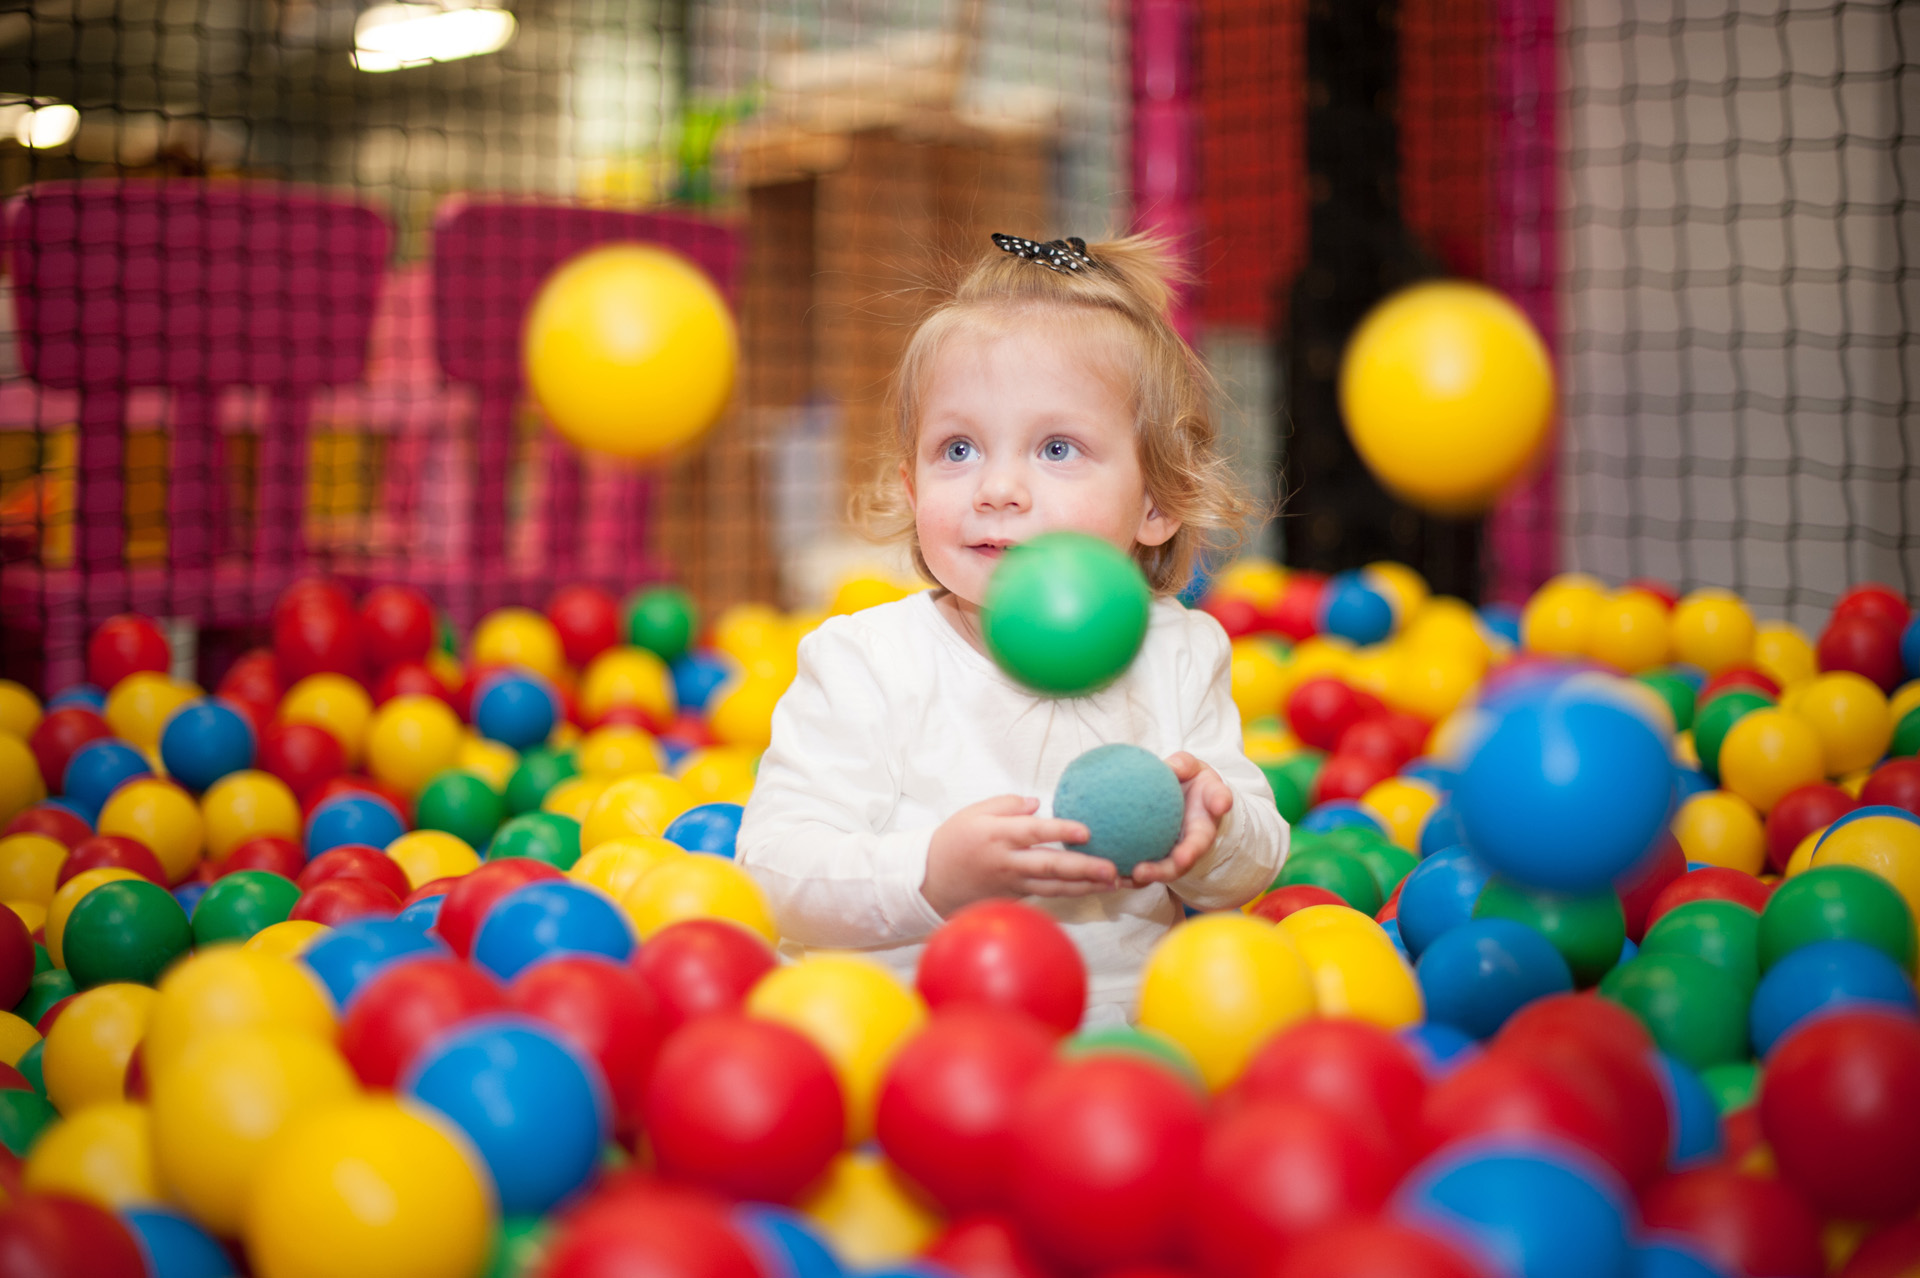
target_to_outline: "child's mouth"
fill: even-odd
[[[1006,550],[1011,548],[1014,543],[994,541],[973,544],[969,548],[975,552],[996,559]]]

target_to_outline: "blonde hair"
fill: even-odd
[[[996,249],[975,261],[946,299],[925,316],[910,339],[890,385],[889,412],[894,428],[874,479],[854,497],[855,524],[879,540],[908,539],[916,567],[929,582],[935,580],[923,556],[900,467],[912,474],[926,384],[932,367],[949,339],[967,327],[1044,312],[1077,316],[1114,334],[1125,345],[1139,459],[1149,497],[1160,513],[1180,524],[1173,537],[1159,546],[1135,546],[1134,556],[1155,593],[1173,594],[1185,587],[1197,556],[1208,549],[1232,549],[1244,539],[1246,523],[1257,513],[1219,452],[1210,403],[1213,381],[1201,360],[1173,328],[1168,314],[1178,276],[1166,244],[1150,236],[1138,235],[1088,245],[1095,269],[1064,273]]]

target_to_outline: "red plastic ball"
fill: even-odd
[[[1300,910],[1317,905],[1346,905],[1344,899],[1324,888],[1308,884],[1294,884],[1275,889],[1260,897],[1250,910],[1251,914],[1275,923]]]
[[[273,654],[266,649],[255,649],[238,658],[222,678],[216,689],[216,695],[244,707],[255,719],[256,735],[263,725],[270,724],[284,690]]]
[[[1723,1165],[1676,1173],[1650,1186],[1640,1199],[1644,1230],[1678,1234],[1726,1273],[1761,1278],[1806,1278],[1827,1272],[1819,1220],[1803,1199],[1781,1181],[1744,1174]]]
[[[1052,1278],[1051,1271],[1007,1215],[994,1213],[980,1213],[957,1218],[923,1251],[922,1256],[960,1278]]]
[[[1327,758],[1316,777],[1313,788],[1313,802],[1317,804],[1341,800],[1358,800],[1375,785],[1396,773],[1397,767],[1377,758],[1346,754],[1334,754]]]
[[[35,757],[45,785],[50,792],[61,793],[66,768],[71,756],[88,742],[113,736],[112,731],[97,712],[82,706],[64,706],[47,713],[29,737],[29,747]]]
[[[1827,1012],[1790,1033],[1767,1058],[1758,1105],[1762,1129],[1783,1175],[1821,1213],[1851,1219],[1888,1220],[1920,1210],[1920,1026],[1908,1015],[1866,1010]]]
[[[1838,786],[1819,782],[1799,787],[1781,797],[1765,818],[1765,832],[1769,867],[1776,873],[1784,871],[1794,851],[1807,835],[1829,824],[1865,801],[1856,799]]]
[[[362,917],[388,917],[399,913],[402,898],[381,883],[367,878],[340,877],[326,880],[304,890],[289,914],[290,919],[316,922],[331,927]]]
[[[1920,758],[1906,757],[1886,761],[1874,770],[1862,787],[1859,798],[1860,805],[1889,805],[1920,815]]]
[[[546,617],[558,633],[566,661],[572,666],[582,667],[600,653],[618,644],[620,636],[620,616],[617,602],[605,591],[592,585],[573,585],[558,589],[547,604]]]
[[[755,984],[778,965],[778,959],[765,940],[745,928],[723,919],[688,919],[665,926],[636,951],[630,963],[659,997],[670,1030],[702,1017],[738,1011]]]
[[[1429,1147],[1437,1149],[1461,1141],[1487,1137],[1562,1140],[1583,1148],[1626,1177],[1632,1162],[1626,1135],[1616,1129],[1604,1100],[1583,1078],[1571,1077],[1548,1064],[1521,1054],[1486,1052],[1434,1083],[1423,1104],[1422,1125]]]
[[[369,1087],[393,1089],[423,1049],[447,1030],[475,1016],[506,1009],[506,995],[484,971],[452,958],[429,957],[397,964],[375,975],[356,995],[341,1022],[339,1044],[343,1055],[362,1083]]]
[[[662,734],[673,725],[673,721],[666,719],[655,710],[635,704],[617,704],[608,707],[599,717],[583,725],[590,730],[614,726],[635,727],[656,735]],[[571,714],[578,714],[577,710],[570,710]]]
[[[677,1030],[661,1048],[645,1093],[645,1128],[658,1166],[667,1175],[736,1197],[792,1202],[825,1171],[845,1139],[845,1111],[832,1065],[813,1042],[786,1025],[739,1015],[706,1016]]]
[[[303,723],[280,723],[269,726],[260,735],[256,766],[280,779],[303,801],[328,781],[344,773],[346,768],[345,749],[334,735],[318,725]]]
[[[32,938],[24,922],[12,909],[0,907],[0,958],[0,1007],[13,1008],[24,998],[35,971],[36,953]]]
[[[876,1130],[879,1143],[892,1163],[951,1214],[1006,1206],[1009,1128],[1025,1089],[1052,1061],[1054,1033],[1023,1014],[1007,1008],[963,1003],[939,1011],[928,1026],[903,1046],[887,1069],[877,1100]]]
[[[141,1249],[116,1215],[81,1199],[43,1194],[28,1194],[15,1199],[0,1214],[0,1273],[16,1278],[144,1278],[148,1271]]]
[[[1360,1020],[1317,1019],[1302,1022],[1276,1035],[1259,1049],[1226,1097],[1226,1108],[1249,1101],[1290,1100],[1308,1103],[1351,1122],[1373,1121],[1396,1140],[1412,1145],[1429,1083],[1414,1052],[1391,1032]]]
[[[1444,1241],[1404,1224],[1383,1218],[1369,1221],[1347,1223],[1313,1235],[1288,1252],[1269,1273],[1272,1278],[1489,1278],[1490,1272],[1479,1267],[1476,1262]]]
[[[1327,579],[1321,574],[1309,572],[1294,572],[1289,574],[1275,603],[1263,618],[1264,628],[1283,635],[1295,643],[1311,637],[1318,632],[1320,610]]]
[[[1861,618],[1899,631],[1906,626],[1910,618],[1910,610],[1904,597],[1890,587],[1877,583],[1864,583],[1849,590],[1836,603],[1829,621],[1845,618]]]
[[[1356,691],[1341,680],[1322,676],[1303,681],[1289,695],[1285,709],[1287,721],[1302,742],[1316,749],[1331,751],[1347,728],[1363,718],[1365,707]]]
[[[1654,844],[1637,864],[1614,882],[1622,903],[1627,936],[1637,944],[1643,938],[1648,922],[1647,916],[1655,899],[1671,883],[1688,871],[1684,852],[1670,831],[1663,830]]]
[[[1418,745],[1409,745],[1409,733],[1389,717],[1362,719],[1350,725],[1341,733],[1335,748],[1335,757],[1350,755],[1373,759],[1395,773],[1418,753]]]
[[[1250,601],[1237,597],[1209,598],[1202,605],[1202,610],[1214,618],[1221,626],[1230,641],[1255,633],[1261,628],[1262,618],[1259,609]]]
[[[115,835],[97,835],[91,837],[72,850],[61,866],[56,877],[56,886],[62,886],[80,872],[98,868],[120,868],[129,870],[147,880],[163,887],[170,887],[170,878],[156,855],[142,842],[129,836]]]
[[[343,593],[314,588],[283,599],[276,609],[272,634],[272,646],[281,677],[290,685],[316,673],[338,673],[357,680],[364,676],[365,652],[360,619]]]
[[[92,829],[85,820],[67,809],[53,804],[37,804],[20,811],[0,832],[0,838],[25,833],[37,833],[54,839],[71,850],[94,835]]]
[[[1747,667],[1733,667],[1722,671],[1706,681],[1696,695],[1695,701],[1696,707],[1703,707],[1719,694],[1736,689],[1745,689],[1759,692],[1770,698],[1777,700],[1781,691],[1777,681],[1759,670]]]
[[[1660,602],[1664,608],[1670,611],[1678,604],[1679,593],[1668,583],[1660,580],[1642,577],[1630,580],[1622,587],[1623,591],[1637,591],[1651,596]]]
[[[1058,922],[1040,909],[1014,901],[985,901],[964,908],[933,933],[920,959],[916,984],[931,1009],[970,1003],[1023,1012],[1059,1035],[1073,1032],[1086,1012],[1087,976],[1084,959]]]
[[[465,671],[462,683],[448,698],[452,707],[463,722],[471,723],[473,701],[481,684],[489,675],[508,668],[499,664],[471,665]]]
[[[101,688],[109,690],[126,677],[137,672],[168,673],[171,667],[171,651],[166,639],[152,620],[139,614],[121,614],[108,619],[94,631],[87,648],[88,679]]]
[[[1832,619],[1816,645],[1816,654],[1822,671],[1851,671],[1862,675],[1889,694],[1904,678],[1904,665],[1900,651],[1901,628],[1863,616],[1856,615]]]
[[[562,1219],[539,1269],[542,1278],[765,1278],[765,1270],[737,1231],[725,1205],[704,1194],[638,1177],[610,1178],[606,1185]]]
[[[1528,1059],[1579,1084],[1602,1106],[1602,1113],[1623,1148],[1623,1175],[1634,1185],[1645,1183],[1665,1170],[1671,1139],[1671,1117],[1662,1082],[1652,1063],[1653,1042],[1639,1021],[1621,1006],[1591,994],[1563,994],[1540,999],[1522,1008],[1503,1026],[1493,1048],[1496,1053]]]
[[[563,879],[564,874],[551,865],[531,858],[510,857],[486,862],[462,877],[446,894],[433,929],[458,957],[466,958],[486,914],[500,898],[517,888],[536,881]]]
[[[396,697],[406,695],[431,696],[450,703],[450,695],[446,686],[431,669],[419,661],[408,660],[389,665],[374,682],[370,691],[375,705],[382,705]]]
[[[1920,1271],[1920,1218],[1901,1222],[1881,1228],[1864,1238],[1837,1278],[1911,1278]]]
[[[1664,914],[1680,905],[1699,900],[1725,900],[1740,904],[1759,912],[1763,910],[1772,890],[1771,886],[1744,872],[1724,867],[1709,866],[1689,871],[1670,882],[1655,898],[1647,912],[1647,925],[1650,929]]]
[[[652,989],[629,966],[597,956],[568,955],[547,959],[524,970],[508,989],[508,1002],[517,1010],[553,1026],[578,1049],[598,1064],[612,1100],[617,1129],[632,1132],[640,1121],[647,1085],[667,1030],[665,1013]]]
[[[1014,1215],[1041,1253],[1062,1266],[1095,1270],[1168,1261],[1175,1256],[1197,1170],[1205,1126],[1201,1099],[1187,1083],[1167,1068],[1121,1054],[1098,1054],[1056,1062],[1029,1087],[1012,1121],[1010,1196]]]
[[[433,646],[436,626],[432,605],[425,595],[415,589],[394,585],[382,585],[369,592],[360,605],[358,619],[366,662],[371,670],[380,671],[399,663],[423,661]]]
[[[297,881],[307,864],[306,852],[293,840],[279,835],[260,835],[247,840],[236,846],[215,868],[217,875],[223,875],[244,869],[266,871]]]
[[[366,845],[348,844],[333,848],[308,862],[297,878],[295,883],[304,891],[326,881],[338,878],[357,878],[371,880],[388,889],[398,901],[410,892],[409,880],[399,864],[378,849]]]
[[[444,897],[463,876],[455,875],[430,880],[413,888],[403,900],[403,909],[408,908],[422,901],[438,897]]]

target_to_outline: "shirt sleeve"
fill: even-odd
[[[943,921],[921,894],[932,828],[878,834],[900,797],[893,766],[885,690],[858,642],[838,626],[818,630],[801,643],[796,677],[775,709],[770,746],[762,758],[738,836],[736,857],[765,893],[783,938],[808,947],[865,948],[917,940],[929,934]]]
[[[1234,793],[1234,804],[1220,826],[1213,848],[1169,886],[1186,903],[1201,910],[1234,909],[1265,891],[1279,872],[1288,851],[1290,831],[1277,809],[1267,777],[1245,755],[1238,710],[1231,696],[1231,646],[1218,624],[1204,614],[1194,614],[1193,627],[1193,711],[1186,727],[1184,748],[1216,771]]]

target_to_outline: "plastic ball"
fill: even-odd
[[[1660,665],[1667,660],[1670,648],[1668,612],[1660,600],[1642,590],[1626,589],[1607,596],[1596,606],[1589,625],[1587,655],[1625,674],[1637,674]]]
[[[1617,1183],[1591,1165],[1548,1149],[1495,1145],[1442,1156],[1419,1169],[1398,1191],[1394,1214],[1413,1223],[1429,1225],[1444,1236],[1458,1237],[1500,1259],[1500,1272],[1512,1278],[1611,1278],[1629,1273],[1630,1206]]]
[[[1528,600],[1519,620],[1519,644],[1528,651],[1571,656],[1584,655],[1590,643],[1593,619],[1605,595],[1600,583],[1582,574],[1568,573],[1552,578]]]
[[[988,650],[1010,676],[1042,695],[1082,695],[1113,681],[1127,668],[1145,638],[1151,597],[1138,566],[1122,551],[1085,533],[1044,533],[1006,552],[994,570],[983,605],[983,634]]]
[[[668,1014],[649,984],[630,966],[601,956],[561,954],[529,967],[513,982],[508,995],[511,1007],[551,1026],[596,1064],[608,1091],[616,1133],[626,1136],[638,1129],[647,1087],[668,1026]]]
[[[486,1013],[504,1011],[508,1005],[504,992],[486,973],[454,958],[432,956],[390,966],[367,982],[340,1023],[340,1051],[360,1080],[367,1087],[393,1089],[429,1044],[455,1026]]]
[[[200,690],[189,684],[177,682],[162,674],[138,672],[119,683],[108,696],[104,713],[105,720],[114,733],[143,750],[153,750],[159,746],[165,724],[178,711],[201,696]]]
[[[771,943],[778,942],[777,925],[757,886],[746,871],[724,858],[700,853],[664,861],[627,890],[619,902],[643,941],[661,929],[683,919],[710,917],[729,919],[757,933]]]
[[[785,689],[785,684],[775,680],[746,677],[716,691],[709,710],[709,725],[715,739],[725,745],[742,749],[763,750],[770,744],[772,714]]]
[[[1392,634],[1396,615],[1386,596],[1371,588],[1360,573],[1341,573],[1329,579],[1321,600],[1320,630],[1344,638],[1358,645],[1367,645],[1381,642]]]
[[[479,778],[498,795],[502,795],[519,765],[519,756],[516,751],[498,742],[488,740],[469,732],[463,736],[456,758],[456,768]]]
[[[625,640],[634,647],[647,650],[666,662],[676,661],[686,651],[696,629],[696,610],[692,598],[678,587],[659,586],[638,590],[625,602],[624,629]]]
[[[68,849],[57,840],[43,834],[23,833],[0,838],[0,901],[23,901],[45,904],[51,901],[57,891],[61,869],[70,857]]]
[[[1418,958],[1440,935],[1471,920],[1477,899],[1491,878],[1492,871],[1465,847],[1456,847],[1433,853],[1409,874],[1401,887],[1398,914],[1401,935],[1411,953]]]
[[[928,941],[917,968],[916,987],[931,1009],[976,1005],[1026,1014],[1059,1035],[1077,1028],[1086,1009],[1087,977],[1084,961],[1060,924],[1044,912],[1019,902],[987,901],[966,907],[937,929]]]
[[[1754,1051],[1763,1057],[1811,1016],[1843,1005],[1874,1004],[1909,1016],[1920,1011],[1912,981],[1893,960],[1875,948],[1852,940],[1819,941],[1795,950],[1772,965],[1754,993],[1748,1018]]]
[[[610,839],[661,836],[674,819],[693,806],[693,796],[677,781],[656,771],[640,775],[623,776],[611,783],[594,801],[581,825],[580,846],[587,851]]]
[[[1259,1045],[1274,1032],[1315,1012],[1313,973],[1292,942],[1272,925],[1244,916],[1221,914],[1187,922],[1159,941],[1143,969],[1139,1005],[1139,1025],[1168,1035],[1191,1054],[1209,1088],[1217,1091],[1237,1078]]]
[[[462,735],[459,719],[442,699],[424,696],[402,696],[387,703],[375,712],[369,726],[366,743],[367,761],[372,775],[412,797],[433,777],[455,766]]]
[[[430,601],[417,590],[397,585],[381,585],[368,592],[359,607],[359,628],[367,661],[373,670],[383,670],[403,662],[424,660],[434,645],[436,622]]]
[[[632,838],[606,841],[582,856],[566,873],[567,877],[596,888],[617,901],[643,876],[664,861],[684,854],[684,850],[662,838]]]
[[[412,888],[402,867],[379,849],[363,845],[350,844],[334,848],[310,861],[300,873],[296,881],[301,889],[308,890],[333,879],[364,879],[380,885],[397,898],[403,898]]]
[[[336,848],[351,845],[383,848],[405,833],[405,825],[391,804],[374,796],[363,794],[350,794],[331,799],[314,809],[307,821],[305,833],[306,852],[310,858],[316,858]]]
[[[558,720],[557,696],[544,680],[515,671],[501,671],[482,679],[474,698],[472,713],[473,723],[482,736],[520,750],[545,742]]]
[[[475,628],[470,642],[470,661],[475,668],[520,666],[552,682],[565,672],[565,658],[558,633],[544,616],[528,608],[506,607],[489,612]]]
[[[1417,980],[1400,948],[1395,946],[1384,929],[1370,918],[1345,906],[1321,905],[1290,913],[1277,929],[1293,943],[1311,974],[1315,1005],[1320,1015],[1351,1017],[1387,1028],[1400,1028],[1420,1021],[1425,1006]]]
[[[159,750],[169,776],[195,792],[203,791],[222,778],[251,766],[255,749],[254,732],[247,719],[230,705],[214,698],[186,703],[168,718],[160,735]]]
[[[281,704],[279,714],[282,724],[310,724],[326,731],[341,745],[347,767],[357,766],[361,758],[367,731],[374,709],[370,696],[357,682],[342,675],[321,673],[301,679],[289,689]]]
[[[140,672],[166,673],[171,665],[170,647],[158,628],[149,618],[136,614],[121,614],[108,619],[97,627],[88,641],[87,662],[89,682],[109,691],[130,675]]]
[[[1702,959],[1732,979],[1743,1000],[1750,998],[1761,974],[1758,959],[1758,917],[1756,911],[1744,905],[1725,900],[1705,899],[1684,903],[1665,913],[1650,927],[1640,945],[1640,955],[1681,954]]]
[[[1758,963],[1763,972],[1790,954],[1806,946],[1832,940],[1856,941],[1876,948],[1905,970],[1912,971],[1916,952],[1914,916],[1904,900],[1882,877],[1850,865],[1831,865],[1810,870],[1781,884],[1772,894],[1760,916],[1756,937]]]
[[[437,880],[453,878],[469,873],[480,865],[480,857],[465,841],[454,835],[438,830],[420,830],[402,836],[387,847],[385,855],[403,871],[410,891]]]
[[[50,1128],[34,1145],[23,1168],[22,1183],[28,1192],[66,1195],[112,1209],[159,1201],[162,1194],[152,1169],[151,1140],[146,1109],[138,1104],[118,1103],[95,1105]]]
[[[152,984],[173,961],[192,947],[193,935],[183,908],[166,889],[139,879],[102,884],[78,900],[68,918],[62,939],[67,968],[79,988],[86,989],[113,981]]]
[[[68,764],[73,754],[90,742],[110,738],[111,730],[96,711],[78,706],[50,707],[46,716],[27,740],[30,755],[37,765],[38,776],[45,786],[61,793]],[[7,746],[9,753],[16,756],[11,767],[0,774],[13,779],[10,789],[0,793],[9,796],[5,802],[23,804],[37,800],[21,797],[32,791],[31,776],[17,759],[18,752]]]
[[[1492,1035],[1524,1004],[1549,994],[1571,990],[1574,984],[1565,959],[1543,935],[1524,925],[1502,917],[1472,920],[1445,931],[1422,950],[1415,968],[1429,1020],[1454,1026],[1478,1039]]]
[[[663,838],[689,851],[713,854],[730,859],[734,856],[739,828],[744,809],[741,804],[729,802],[700,803],[683,811],[667,824]]]
[[[129,781],[153,773],[148,759],[129,743],[117,738],[99,738],[81,745],[69,759],[60,789],[64,797],[81,808],[91,817],[95,817],[116,790]]]
[[[938,1232],[940,1221],[916,1198],[894,1169],[874,1154],[850,1151],[835,1159],[819,1186],[801,1203],[801,1211],[819,1227],[824,1238],[847,1263],[875,1273],[916,1272],[908,1265]]]
[[[168,1073],[197,1041],[233,1031],[287,1033],[331,1042],[335,1022],[325,994],[309,972],[291,959],[237,946],[223,946],[193,955],[168,972],[161,982],[140,1051],[147,1077],[154,1080]]]
[[[487,914],[474,939],[471,960],[503,981],[509,981],[532,964],[553,954],[597,954],[622,962],[632,953],[635,944],[633,928],[619,908],[602,893],[574,882],[531,882],[502,896]]]
[[[402,1082],[403,1093],[441,1112],[463,1131],[481,1155],[496,1187],[500,1209],[509,1214],[545,1212],[580,1187],[592,1173],[610,1129],[609,1105],[595,1067],[551,1028],[523,1017],[499,1016],[456,1029],[429,1045]]]
[[[1617,962],[1625,936],[1625,916],[1619,897],[1611,887],[1596,893],[1569,895],[1529,889],[1497,879],[1487,882],[1472,910],[1475,918],[1505,918],[1525,925],[1545,936],[1566,962],[1576,986],[1583,988],[1596,984]]]
[[[1814,866],[1853,865],[1879,875],[1898,891],[1916,916],[1920,918],[1920,825],[1897,816],[1856,813],[1833,825],[1817,845],[1812,860]]]
[[[273,957],[295,958],[301,956],[310,945],[331,932],[331,927],[316,922],[289,918],[286,922],[270,925],[242,944],[248,952],[262,953]]]
[[[1151,752],[1127,743],[1101,745],[1076,757],[1062,774],[1053,797],[1052,810],[1057,819],[1080,822],[1090,831],[1087,842],[1068,844],[1069,849],[1111,861],[1122,875],[1130,874],[1138,864],[1165,859],[1178,840],[1184,815],[1184,794],[1170,767]]]
[[[296,680],[324,672],[358,678],[365,673],[365,650],[360,619],[346,591],[335,583],[310,579],[296,584],[281,595],[273,609],[272,644],[277,667],[287,678]]]
[[[325,986],[337,1008],[348,1009],[355,994],[377,973],[390,965],[417,956],[444,954],[446,948],[438,939],[427,937],[405,924],[386,918],[360,918],[339,925],[307,946],[300,959]]]
[[[1643,1227],[1651,1234],[1689,1247],[1725,1274],[1799,1275],[1825,1273],[1818,1220],[1800,1196],[1780,1181],[1745,1174],[1723,1165],[1685,1170],[1652,1186],[1642,1199]]]
[[[1486,508],[1526,468],[1548,429],[1554,402],[1554,377],[1544,344],[1526,316],[1502,295],[1476,284],[1448,282],[1415,285],[1390,296],[1365,315],[1341,358],[1339,389],[1342,415],[1357,451],[1377,478],[1405,501],[1440,513],[1459,514]]]
[[[621,625],[618,607],[610,595],[595,586],[577,584],[563,587],[548,600],[545,614],[559,636],[567,664],[577,667],[584,666],[601,652],[619,642]]]
[[[99,833],[130,836],[147,846],[161,862],[172,882],[178,884],[190,875],[199,862],[205,843],[205,822],[198,807],[185,791],[166,781],[150,778],[136,778],[117,789],[101,809],[98,827]]]
[[[1672,824],[1673,832],[1689,862],[1722,867],[1756,875],[1767,866],[1766,831],[1752,805],[1739,795],[1722,791],[1707,791],[1685,800]]]
[[[246,770],[226,774],[202,795],[201,806],[208,856],[217,862],[224,862],[236,848],[249,841],[265,835],[298,838],[301,828],[301,811],[293,792],[278,778],[266,772]]]
[[[1776,802],[1766,821],[1767,866],[1776,872],[1784,871],[1794,851],[1807,836],[1820,830],[1858,806],[1856,800],[1840,788],[1822,783],[1816,783],[1789,792]]]
[[[1892,738],[1893,722],[1882,690],[1857,673],[1842,671],[1816,676],[1796,692],[1792,712],[1815,729],[1828,773],[1841,775],[1872,766],[1883,757]]]
[[[427,783],[416,799],[416,824],[418,829],[443,831],[455,836],[471,847],[483,847],[506,818],[506,804],[500,793],[479,776],[467,771],[451,770],[439,774]]]
[[[762,938],[733,923],[716,919],[691,919],[668,926],[652,936],[631,963],[658,996],[670,1030],[700,1017],[742,1009],[748,994],[777,963],[773,950]]]
[[[1688,953],[1641,954],[1616,968],[1600,984],[1601,995],[1623,1006],[1641,1020],[1660,1048],[1696,1071],[1745,1058],[1745,992],[1735,977],[1704,959]]]
[[[1288,1250],[1271,1272],[1274,1278],[1485,1278],[1486,1271],[1465,1252],[1427,1232],[1384,1218],[1352,1221],[1316,1232]],[[1654,1278],[1644,1274],[1635,1278]]]
[[[262,731],[256,762],[259,769],[283,781],[297,797],[304,797],[326,782],[344,773],[347,765],[346,753],[338,737],[325,727],[312,723],[275,723]]]
[[[122,1210],[120,1219],[137,1241],[152,1278],[233,1278],[238,1272],[232,1260],[217,1241],[200,1226],[181,1213],[154,1205],[145,1205]]]
[[[1692,730],[1692,738],[1701,768],[1709,778],[1718,779],[1721,752],[1725,739],[1733,727],[1743,718],[1758,711],[1770,708],[1773,704],[1767,694],[1750,688],[1734,688],[1702,700],[1698,705]]]
[[[537,748],[523,753],[503,792],[507,814],[515,816],[538,810],[543,799],[555,786],[577,774],[573,755],[568,752]]]
[[[575,750],[575,765],[584,776],[610,779],[659,773],[666,760],[655,738],[643,729],[625,724],[615,724],[599,728],[587,735]]]
[[[468,1147],[440,1121],[410,1103],[388,1096],[370,1095],[338,1104],[293,1127],[263,1158],[243,1226],[248,1252],[261,1278],[465,1278],[482,1270],[493,1234],[495,1211],[484,1176]]]
[[[1819,638],[1816,649],[1821,671],[1849,671],[1864,677],[1885,693],[1892,693],[1906,674],[1901,652],[1901,628],[1879,619],[1860,615],[1836,615]]]
[[[42,1058],[47,1098],[67,1117],[90,1105],[123,1100],[127,1065],[146,1027],[156,994],[150,988],[130,984],[109,984],[75,994],[47,1033]]]

